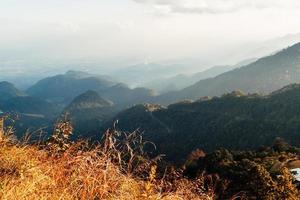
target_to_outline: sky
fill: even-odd
[[[0,70],[9,70],[17,66],[21,74],[24,70],[29,71],[40,66],[46,66],[50,68],[53,63],[62,63],[66,65],[76,63],[102,63],[116,67],[140,62],[183,63],[195,60],[194,65],[199,71],[210,65],[226,63],[233,63],[251,56],[246,53],[249,46],[258,45],[263,42],[287,35],[300,33],[300,0],[294,0],[145,0],[25,0],[0,0]]]

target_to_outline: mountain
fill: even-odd
[[[115,83],[102,77],[97,77],[81,72],[70,71],[65,74],[55,76],[40,80],[40,81],[28,89],[27,93],[33,96],[55,102],[63,103],[67,103],[71,101],[75,97],[80,94],[89,90],[98,90],[105,89],[115,84]]]
[[[151,88],[160,93],[165,93],[171,91],[179,90],[194,84],[199,81],[204,79],[211,78],[231,70],[247,65],[256,61],[258,59],[254,58],[252,59],[248,59],[240,62],[234,65],[225,65],[215,66],[208,69],[204,71],[188,75],[186,74],[181,74],[168,78],[158,79],[150,81],[145,84],[144,83],[145,87]]]
[[[212,151],[219,148],[227,148],[233,150],[258,148],[262,145],[271,145],[275,138],[279,137],[283,138],[291,144],[299,146],[298,142],[300,138],[300,85],[297,84],[286,87],[267,96],[261,96],[256,94],[246,95],[239,91],[232,92],[221,97],[205,98],[195,101],[184,101],[164,107],[159,105],[144,104],[135,106],[120,113],[114,117],[109,125],[114,121],[119,120],[118,129],[126,131],[132,131],[139,128],[144,134],[145,140],[154,142],[160,152],[167,155],[167,159],[177,162],[183,161],[190,152],[198,148],[208,152]]]
[[[136,89],[132,89],[125,85],[115,82],[110,78],[106,76],[102,76],[89,74],[81,72],[70,71],[65,74],[59,75],[53,77],[49,77],[40,81],[28,89],[28,94],[37,97],[53,102],[59,103],[63,105],[67,105],[77,96],[87,91],[92,90],[101,93],[101,96],[107,99],[110,99],[121,107],[132,105],[152,96],[152,91],[144,88]]]
[[[99,96],[100,95],[96,92],[90,90],[82,94],[75,98],[72,102],[67,108],[70,110],[77,110],[94,108],[98,108],[109,107],[113,105],[113,102],[106,100]]]
[[[117,108],[114,105],[114,103],[101,97],[97,92],[93,91],[88,91],[76,97],[64,110],[63,113],[67,113],[74,126],[76,132],[82,134],[84,133],[86,138],[89,135],[95,134],[106,120],[112,117],[117,112]]]
[[[185,99],[196,99],[205,96],[218,96],[234,90],[241,90],[247,93],[256,93],[267,94],[289,84],[300,82],[300,43],[298,43],[273,55],[259,59],[255,62],[243,67],[230,71],[209,79],[201,80],[193,85],[179,91],[171,92],[160,96],[154,101],[157,102],[166,104]]]
[[[113,102],[112,102],[101,97],[100,96],[97,92],[93,91],[88,91],[84,93],[75,98],[64,110],[64,112],[70,114],[71,119],[78,120],[84,120],[97,118],[106,119],[105,115],[110,114],[108,115],[112,115],[108,112],[111,112],[113,110],[114,106]]]
[[[9,99],[12,98],[16,97],[25,96],[25,94],[21,91],[17,89],[14,85],[8,82],[4,81],[5,82],[0,82],[0,101],[4,101]]]
[[[246,45],[245,46],[244,44],[246,52],[245,50],[243,53],[246,54],[257,57],[262,57],[278,51],[280,49],[282,49],[297,43],[300,41],[300,33],[295,33],[297,34],[290,34],[284,35],[280,37],[273,38],[265,41],[262,41]],[[239,54],[239,52],[235,52],[238,54]]]

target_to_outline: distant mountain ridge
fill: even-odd
[[[65,74],[49,77],[40,81],[28,89],[27,92],[30,95],[65,105],[69,104],[74,98],[81,94],[91,90],[98,92],[103,97],[112,101],[119,106],[122,107],[135,104],[136,103],[140,103],[153,96],[153,92],[145,88],[141,88],[131,89],[126,85],[121,83],[115,82],[111,79],[106,76],[92,75],[80,72],[70,71]]]
[[[243,66],[247,65],[256,61],[257,59],[255,58],[251,58],[253,59],[248,59],[240,62],[234,65],[223,65],[215,66],[201,72],[195,73],[189,75],[185,74],[180,74],[169,78],[159,79],[146,83],[145,86],[153,89],[161,93],[163,93],[171,91],[179,90],[194,84],[199,81],[205,79],[214,77],[221,74]]]
[[[17,116],[15,125],[18,137],[25,133],[27,129],[31,129],[46,128],[48,133],[50,132],[54,122],[64,111],[70,112],[72,119],[78,124],[85,124],[81,130],[85,130],[89,131],[89,124],[93,124],[93,127],[99,127],[106,120],[110,118],[118,111],[132,105],[145,102],[153,96],[153,91],[145,88],[140,88],[130,89],[127,85],[113,81],[113,79],[107,76],[97,75],[93,75],[85,72],[75,71],[69,71],[64,74],[58,75],[41,80],[37,83],[28,89],[26,94],[19,90],[12,84],[7,82],[0,82],[0,109],[13,115]],[[79,121],[84,123],[77,123]]]
[[[78,95],[88,90],[99,90],[108,88],[115,84],[114,82],[108,80],[101,77],[95,77],[85,73],[72,71],[70,71],[62,75],[58,75],[40,80],[39,82],[32,86],[26,92],[31,95],[37,97],[51,101],[62,103],[67,103],[71,101]]]
[[[241,90],[247,93],[254,93],[267,94],[289,84],[300,82],[300,43],[298,43],[273,55],[259,59],[255,62],[245,66],[222,74],[213,78],[201,80],[193,85],[178,91],[167,93],[156,98],[155,102],[167,104],[185,99],[196,99],[205,96],[219,96],[234,90]]]

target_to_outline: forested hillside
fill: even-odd
[[[184,159],[189,152],[198,148],[202,149],[209,152],[222,147],[234,150],[259,148],[262,145],[270,145],[276,137],[282,137],[292,144],[297,146],[300,138],[300,85],[295,84],[286,87],[267,96],[261,96],[256,94],[246,95],[239,91],[226,94],[221,97],[208,98],[203,98],[195,102],[189,101],[185,101],[164,107],[147,104],[139,105],[122,112],[113,119],[119,121],[118,127],[122,130],[132,131],[138,128],[143,131],[146,139],[156,143],[160,152],[165,153],[168,159],[179,161]]]

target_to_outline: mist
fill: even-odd
[[[104,74],[115,74],[128,67],[138,65],[145,68],[144,63],[155,63],[170,67],[174,74],[200,72],[215,65],[234,64],[243,60],[266,55],[285,47],[289,46],[298,41],[300,29],[298,22],[300,15],[298,11],[299,3],[293,0],[285,1],[280,0],[270,1],[223,1],[219,0],[211,1],[178,0],[174,1],[136,0],[113,1],[91,0],[84,1],[76,0],[51,0],[40,1],[34,0],[23,1],[12,0],[0,2],[0,26],[2,27],[0,35],[0,80],[6,79],[13,80],[23,76],[24,81],[35,82],[39,78],[71,70],[81,70]]]

